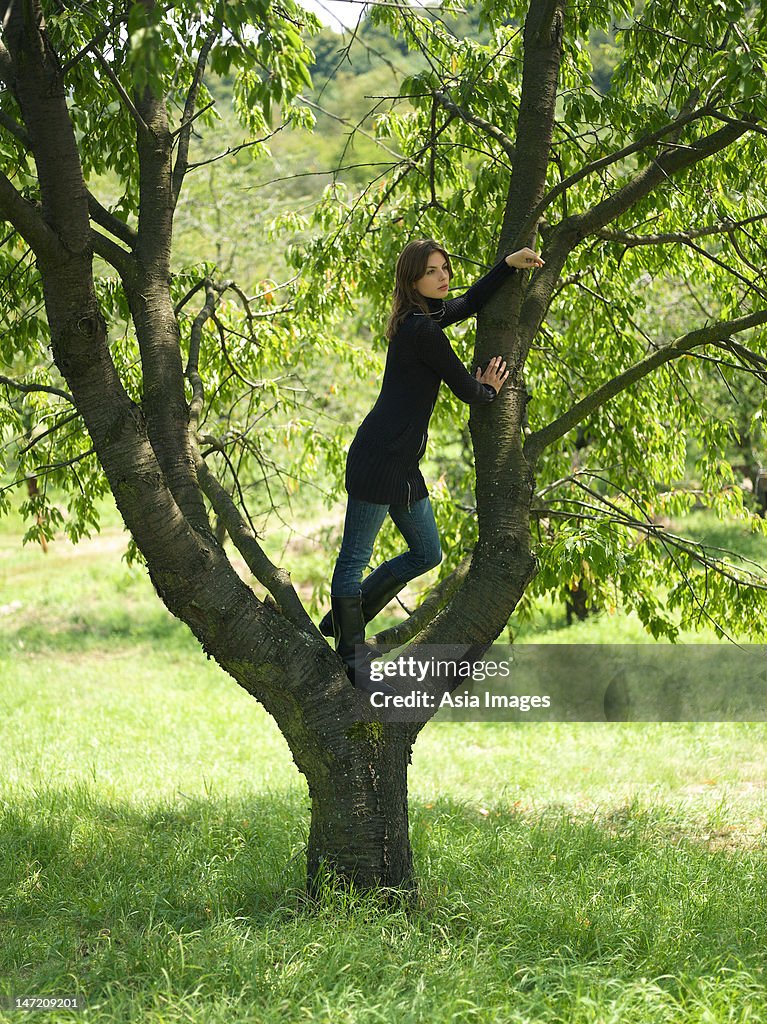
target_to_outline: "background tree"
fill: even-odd
[[[374,16],[424,56],[429,68],[401,84],[414,111],[383,112],[378,131],[399,144],[390,178],[355,198],[331,187],[319,218],[328,236],[292,252],[297,272],[312,270],[278,318],[271,282],[254,298],[207,267],[172,275],[173,220],[188,172],[194,128],[213,116],[205,69],[235,74],[235,103],[253,142],[268,135],[273,103],[284,118],[307,122],[306,108],[290,106],[307,79],[308,54],[297,31],[306,19],[292,3],[180,4],[166,10],[150,2],[75,8],[26,0],[0,4],[3,13],[0,212],[9,225],[2,252],[4,278],[15,299],[5,313],[4,357],[27,367],[22,379],[6,377],[4,387],[35,397],[50,440],[49,479],[73,490],[69,530],[77,536],[95,516],[93,501],[108,486],[164,604],[189,626],[206,651],[274,716],[312,795],[307,874],[313,883],[326,866],[362,885],[402,884],[411,877],[406,768],[421,725],[360,724],[361,701],[298,599],[288,573],[269,560],[241,502],[221,482],[233,434],[242,457],[263,465],[269,454],[269,399],[279,413],[280,388],[263,369],[286,363],[318,317],[344,311],[358,286],[384,309],[394,258],[407,236],[436,233],[456,252],[481,258],[542,239],[547,268],[531,279],[519,274],[481,314],[474,360],[503,352],[513,374],[498,403],[472,413],[477,519],[464,518],[451,537],[466,557],[397,632],[399,638],[489,646],[532,586],[554,586],[588,572],[595,588],[613,576],[653,632],[673,636],[676,625],[643,584],[648,575],[673,580],[668,602],[690,620],[703,611],[731,628],[764,624],[764,576],[656,529],[651,513],[683,505],[688,496],[657,483],[680,475],[687,431],[700,439],[701,489],[714,507],[744,514],[722,454],[729,425],[709,420],[695,400],[694,385],[714,358],[761,376],[765,360],[739,337],[767,321],[760,266],[764,212],[757,172],[764,158],[765,110],[759,91],[767,26],[760,9],[694,11],[683,3],[649,5],[633,20],[628,5],[552,1],[482,7],[490,40],[458,39],[442,18],[382,7]],[[713,287],[715,316],[671,337],[641,326],[638,313],[654,276],[674,274]],[[613,16],[626,19],[621,58],[605,95],[595,91],[583,42],[593,29],[611,30]],[[270,599],[262,601],[238,576],[210,524],[213,509]],[[587,462],[574,469],[566,438],[581,423],[588,430]],[[120,182],[120,197],[107,208],[96,195],[98,174]],[[537,574],[530,527],[544,517]],[[18,431],[18,410],[9,402],[4,421]]]

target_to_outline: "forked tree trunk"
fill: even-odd
[[[141,405],[128,396],[113,362],[93,279],[93,245],[112,246],[90,228],[87,194],[58,62],[22,17],[22,4],[10,14],[8,39],[17,71],[15,91],[35,156],[42,199],[40,210],[18,195],[4,198],[15,225],[34,250],[43,282],[54,359],[83,418],[122,515],[146,559],[155,588],[171,612],[189,626],[205,650],[272,714],[309,786],[312,804],[307,857],[309,887],[319,888],[326,873],[364,888],[384,886],[406,888],[412,883],[412,858],[408,827],[407,772],[412,746],[422,726],[361,722],[363,698],[349,687],[340,662],[304,615],[292,618],[258,599],[236,574],[210,528],[196,468],[193,434],[188,421],[178,337],[167,279],[172,225],[171,148],[166,115],[159,102],[141,101],[146,123],[140,134],[141,210],[136,245],[116,258],[138,332],[144,376]],[[531,485],[527,467],[520,454],[521,392],[508,389],[494,412],[512,405],[503,432],[481,410],[473,427],[477,451],[480,540],[467,581],[422,636],[423,641],[450,643],[463,636],[486,646],[499,635],[533,571],[528,524]]]

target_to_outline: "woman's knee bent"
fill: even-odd
[[[424,573],[438,566],[441,562],[443,557],[442,548],[438,542],[426,548],[421,555],[420,559],[421,567],[420,572]]]

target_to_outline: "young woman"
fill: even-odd
[[[429,421],[443,380],[458,398],[467,403],[492,402],[508,377],[505,361],[499,356],[492,358],[485,370],[470,374],[453,351],[443,329],[476,313],[515,270],[542,267],[541,256],[527,247],[506,256],[458,298],[446,299],[452,271],[448,252],[434,240],[426,239],[409,242],[398,258],[392,308],[386,333],[390,342],[379,397],[358,430],[348,452],[345,481],[348,499],[342,543],[331,582],[331,610],[319,624],[323,635],[335,637],[336,648],[354,685],[368,690],[369,674],[364,671],[364,657],[355,659],[355,646],[364,645],[365,626],[409,581],[438,565],[442,558],[438,533],[425,482],[418,467],[426,449]],[[361,582],[362,575],[371,557],[374,541],[388,513],[408,545],[407,551],[380,565]]]

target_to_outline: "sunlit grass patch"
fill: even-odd
[[[412,839],[418,887],[412,898],[327,890],[314,902],[303,891],[310,796],[280,733],[261,707],[203,654],[189,631],[164,612],[143,570],[122,564],[108,529],[100,542],[77,552],[15,548],[9,535],[0,535],[0,556],[9,581],[0,599],[0,702],[5,734],[0,754],[0,993],[83,994],[90,1009],[56,1019],[141,1024],[285,1022],[547,1024],[705,1024],[767,1018],[763,950],[767,942],[765,728],[762,723],[450,723],[426,727],[414,750],[410,778]],[[597,642],[634,639],[633,624],[619,616],[540,634],[548,642]]]

